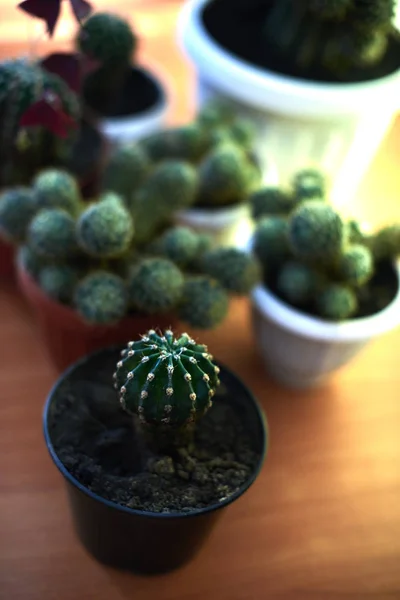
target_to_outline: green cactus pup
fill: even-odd
[[[30,188],[22,187],[16,187],[5,191],[0,196],[0,235],[7,241],[17,243],[24,241],[29,224],[36,212],[36,208],[32,191]]]
[[[78,185],[74,177],[65,171],[56,169],[46,169],[38,174],[33,181],[33,189],[35,196],[36,205],[38,209],[45,208],[58,208],[63,209],[73,216],[77,215],[81,206],[81,198]]]
[[[151,330],[138,341],[128,343],[127,348],[123,350],[114,375],[114,385],[118,392],[120,401],[124,409],[138,417],[140,424],[164,428],[178,428],[190,426],[201,418],[212,405],[212,399],[219,384],[219,368],[214,364],[206,346],[197,343],[186,334],[176,338],[171,330],[158,334]]]
[[[76,43],[79,51],[90,59],[100,62],[100,66],[86,77],[84,83],[84,96],[90,106],[102,113],[106,113],[113,108],[129,71],[130,62],[137,45],[137,39],[128,22],[117,15],[109,12],[97,12],[88,18],[81,27],[77,37]]]
[[[285,300],[294,305],[303,305],[309,303],[313,298],[317,291],[320,278],[316,272],[307,265],[297,261],[291,260],[283,265],[278,275],[276,283],[277,291]]]
[[[175,264],[166,258],[146,258],[134,265],[128,278],[128,289],[130,302],[133,308],[141,312],[149,314],[162,313],[166,313],[174,309],[180,301],[184,285],[184,278],[183,274]]]
[[[102,186],[103,190],[115,192],[121,196],[129,206],[132,194],[143,182],[150,168],[150,161],[146,153],[141,145],[132,143],[128,144],[118,144],[113,148],[103,174]]]
[[[103,258],[108,258],[117,257],[123,254],[128,248],[133,238],[134,232],[134,227],[132,218],[125,206],[121,197],[111,192],[102,195],[98,202],[92,204],[81,214],[77,223],[77,237],[80,247],[91,256]]]
[[[211,134],[197,123],[190,123],[187,125],[168,129],[154,133],[141,141],[140,144],[144,148],[150,159],[156,162],[163,160],[186,160],[192,163],[197,163],[211,147]]]
[[[227,292],[219,282],[205,275],[186,276],[182,296],[178,309],[178,315],[180,319],[196,329],[206,329],[213,328],[222,323],[228,312],[229,304],[229,297]]]
[[[374,275],[374,263],[373,256],[368,247],[360,244],[355,244],[347,247],[340,256],[338,266],[338,272],[342,280],[352,286],[358,287],[365,284]]]
[[[375,260],[380,260],[394,257],[400,255],[400,225],[394,224],[396,225],[389,225],[382,228],[368,239],[368,244],[374,256]]]
[[[38,282],[43,291],[50,297],[57,301],[67,304],[71,302],[77,282],[79,277],[79,273],[77,269],[69,265],[59,264],[61,265],[48,265],[42,268],[38,274]]]
[[[322,263],[333,261],[337,259],[343,248],[345,241],[347,230],[343,221],[339,214],[330,206],[317,200],[309,200],[301,203],[293,212],[289,221],[289,241],[291,249],[295,256],[299,258]]]
[[[299,172],[294,176],[293,183],[294,194],[297,201],[300,201],[314,199],[318,199],[322,200],[325,198],[326,186],[325,177],[319,171],[312,169],[306,169]]]
[[[276,217],[264,217],[258,223],[254,235],[253,247],[255,255],[257,256],[263,265],[275,265],[279,264],[288,257],[290,253],[288,241],[288,222],[285,218],[274,216]]]
[[[356,313],[358,306],[358,302],[356,294],[351,288],[344,285],[333,283],[328,283],[324,289],[320,290],[316,298],[316,304],[317,312],[322,318],[335,321],[342,321],[350,318]]]
[[[287,191],[277,187],[264,187],[252,193],[249,198],[251,213],[253,220],[257,221],[263,217],[273,216],[274,215],[283,216],[288,214],[293,208],[297,199]]]
[[[147,179],[141,189],[141,193],[161,212],[171,212],[187,208],[194,203],[198,181],[196,169],[187,162],[179,160],[165,160],[158,164]]]
[[[159,241],[158,248],[158,252],[162,255],[168,258],[176,264],[182,267],[187,265],[194,260],[199,249],[200,241],[198,235],[188,227],[180,226],[176,226],[169,229],[164,233]]]
[[[28,233],[28,244],[37,255],[52,259],[63,259],[69,257],[77,252],[77,247],[75,225],[75,220],[65,210],[53,208],[55,209],[43,209],[34,217],[29,226]]]
[[[128,295],[126,285],[122,278],[112,273],[106,271],[98,270],[90,273],[80,280],[75,288],[73,301],[76,309],[84,321],[90,324],[97,325],[111,325],[118,322],[126,315],[128,307]]]
[[[227,248],[217,248],[209,251],[204,254],[202,260],[202,265],[204,273],[215,279],[228,291],[237,295],[248,294],[251,290],[261,279],[261,266],[258,260],[239,249],[226,247]]]

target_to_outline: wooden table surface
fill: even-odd
[[[285,391],[268,380],[254,346],[246,301],[234,302],[229,318],[220,330],[203,336],[213,353],[231,367],[252,387],[266,411],[271,431],[270,451],[260,478],[247,494],[228,510],[196,561],[176,573],[152,579],[137,577],[100,566],[85,553],[73,534],[63,483],[46,452],[41,431],[42,405],[56,374],[48,360],[30,312],[12,286],[0,285],[0,600],[16,600],[260,600],[282,597],[291,599],[400,598],[400,372],[399,368],[400,332],[394,332],[370,345],[356,360],[318,391],[299,393]],[[193,72],[174,42],[174,24],[180,1],[119,1],[120,12],[132,15],[144,38],[141,55],[144,62],[160,62],[174,86],[170,122],[185,121],[193,109]],[[356,209],[378,223],[400,217],[399,187],[400,125],[397,121],[354,202]],[[27,19],[7,0],[0,0],[0,57],[26,52]],[[52,44],[44,40],[40,45],[41,52],[67,45],[74,27],[67,17]],[[103,9],[108,3],[98,0],[96,6]]]

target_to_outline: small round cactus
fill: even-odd
[[[47,169],[36,176],[33,182],[33,187],[37,209],[46,208],[58,208],[63,209],[74,216],[78,213],[81,203],[81,199],[78,185],[74,177],[65,171],[54,169]]]
[[[197,187],[197,173],[194,167],[185,161],[177,160],[166,160],[157,165],[145,182],[141,189],[141,194],[148,198],[152,203],[156,204],[159,211],[169,214],[174,211],[184,209],[194,203]]]
[[[276,216],[274,217],[265,217],[259,221],[256,229],[254,235],[253,249],[255,254],[264,266],[272,265],[273,266],[280,263],[289,256],[288,233],[288,223],[286,219]]]
[[[16,243],[23,241],[25,239],[28,226],[35,214],[36,210],[33,194],[31,188],[17,187],[5,191],[0,196],[0,234],[7,240]]]
[[[368,244],[374,256],[375,260],[392,259],[400,255],[400,225],[390,225],[382,228],[374,235],[369,238]]]
[[[222,247],[214,249],[205,253],[202,259],[202,265],[204,272],[219,282],[227,291],[240,295],[248,294],[251,290],[261,279],[261,267],[257,259],[237,248]]]
[[[78,283],[75,289],[73,301],[75,307],[84,321],[90,324],[107,325],[113,324],[119,321],[126,315],[128,306],[128,295],[125,283],[123,279],[117,275],[106,271],[99,270],[88,274]]]
[[[199,248],[199,242],[198,235],[189,228],[182,226],[177,226],[169,229],[164,233],[160,240],[159,250],[161,254],[165,256],[178,265],[182,267],[185,266],[195,258]]]
[[[155,426],[179,428],[192,424],[199,420],[212,405],[212,399],[219,384],[219,368],[214,364],[206,346],[197,343],[186,334],[176,338],[171,330],[158,334],[153,330],[149,330],[140,340],[128,343],[127,348],[123,350],[114,375],[114,385],[117,390],[122,407],[130,413],[138,416],[140,423]]]
[[[38,275],[38,282],[43,291],[50,297],[56,300],[66,304],[70,303],[73,297],[75,287],[78,281],[78,272],[76,268],[68,265],[48,265],[41,269]]]
[[[341,279],[350,285],[358,287],[366,283],[372,276],[374,272],[374,263],[372,253],[366,246],[359,244],[354,244],[346,248],[341,255],[338,264],[338,271]]]
[[[97,12],[88,18],[82,25],[78,35],[77,42],[79,48],[81,52],[105,65],[119,65],[120,62],[129,63],[131,56],[136,49],[137,41],[129,23],[114,13],[102,12]]]
[[[295,305],[301,305],[311,301],[317,289],[319,279],[316,273],[309,266],[296,261],[288,261],[281,269],[277,278],[276,285],[278,293],[282,296],[282,298]]]
[[[246,148],[252,148],[256,134],[256,128],[254,124],[249,119],[239,118],[241,119],[236,119],[232,125],[229,129],[229,134],[233,141]]]
[[[75,227],[75,221],[65,210],[53,208],[55,209],[43,209],[37,214],[31,222],[28,231],[28,242],[33,251],[37,254],[52,259],[60,259],[67,258],[77,252],[77,247]]]
[[[190,123],[190,124],[157,132],[141,141],[141,144],[152,160],[157,161],[168,159],[176,159],[185,160],[194,163],[201,159],[211,146],[211,135],[197,123]]]
[[[302,202],[294,211],[289,221],[289,240],[291,248],[296,257],[308,260],[320,262],[328,262],[337,259],[341,252],[344,245],[347,229],[339,214],[330,206],[317,200],[310,200]]]
[[[295,204],[296,199],[289,193],[282,189],[275,187],[266,187],[256,191],[250,195],[249,199],[252,217],[254,221],[256,221],[263,217],[275,215],[286,215],[291,211]]]
[[[293,185],[295,198],[299,201],[314,199],[324,199],[325,195],[325,178],[319,171],[312,169],[306,169],[299,172],[294,176]]]
[[[133,238],[134,230],[133,221],[120,196],[111,192],[108,192],[101,196],[99,201],[89,206],[81,215],[77,223],[77,237],[80,247],[90,255],[96,257],[110,258],[119,256],[127,250]]]
[[[141,184],[148,173],[150,166],[149,158],[143,148],[138,144],[130,144],[118,144],[112,151],[104,171],[102,185],[103,190],[115,192],[120,195],[129,205],[129,201],[132,194]]]
[[[202,107],[197,116],[197,121],[204,127],[212,129],[222,126],[230,125],[235,118],[236,112],[232,104],[224,100],[214,98],[210,100]]]
[[[322,317],[331,320],[338,321],[342,321],[349,318],[355,314],[358,307],[358,303],[356,295],[352,289],[343,285],[333,283],[329,283],[324,289],[322,289],[316,298],[316,306],[318,314]]]
[[[247,159],[245,153],[238,147],[230,143],[218,146],[208,154],[199,167],[199,182],[198,203],[207,205],[211,204],[218,205],[228,205],[243,202],[253,190],[255,185],[259,183],[260,179],[256,169]]]
[[[181,271],[174,263],[167,259],[163,258],[147,258],[134,265],[128,279],[128,287],[130,302],[133,308],[141,312],[150,314],[159,313],[166,313],[173,309],[178,303],[181,297],[184,285],[184,277]]]
[[[191,276],[186,278],[183,290],[182,297],[178,310],[178,315],[180,319],[196,329],[210,329],[214,328],[222,322],[227,314],[229,306],[229,297],[227,292],[218,281],[204,275],[197,276]]]

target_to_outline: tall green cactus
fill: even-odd
[[[160,335],[151,329],[147,334],[137,341],[131,341],[123,351],[114,376],[115,385],[123,408],[129,412],[138,416],[141,423],[156,426],[165,426],[178,428],[192,424],[205,414],[212,404],[212,399],[219,384],[218,374],[220,369],[212,362],[212,358],[205,345],[198,344],[185,333],[175,339],[173,332],[169,330]]]

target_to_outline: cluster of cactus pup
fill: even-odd
[[[74,307],[86,323],[107,325],[118,322],[129,314],[173,314],[195,328],[211,328],[220,324],[227,314],[230,294],[247,294],[260,278],[262,271],[257,260],[234,248],[212,248],[210,239],[184,227],[174,226],[167,220],[176,207],[187,202],[189,196],[194,193],[195,170],[186,163],[170,161],[152,167],[137,149],[138,164],[144,169],[142,183],[129,202],[114,191],[105,191],[93,201],[82,200],[76,180],[64,170],[48,169],[38,174],[30,187],[9,188],[0,197],[0,232],[3,238],[19,246],[19,257],[23,265],[47,295],[58,301]]]
[[[377,292],[370,286],[382,262],[393,262],[400,254],[400,225],[385,226],[373,233],[366,230],[355,220],[344,219],[327,201],[326,181],[321,173],[310,168],[296,174],[289,189],[277,187],[264,187],[249,197],[255,226],[253,241],[253,252],[263,265],[264,279],[267,286],[286,302],[299,309],[329,321],[340,321],[365,315],[367,308],[373,312],[381,309],[392,300],[387,290],[379,293],[381,297],[376,297]]]

